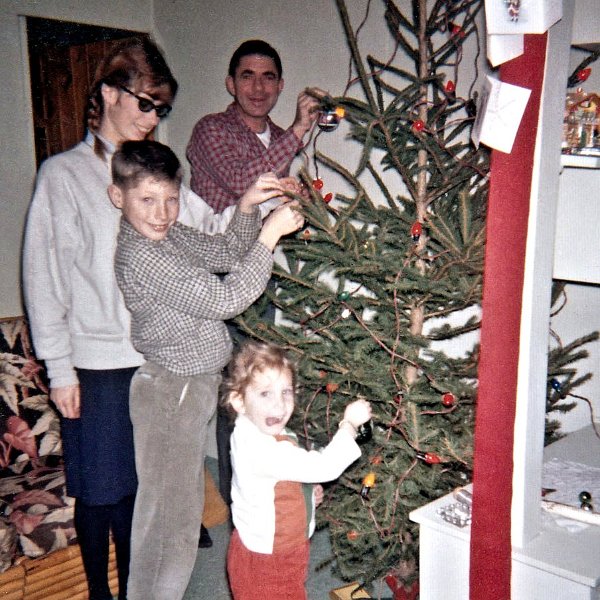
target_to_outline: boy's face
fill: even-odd
[[[112,183],[107,190],[113,204],[122,211],[123,216],[137,232],[145,237],[154,241],[160,241],[165,239],[170,228],[177,219],[179,211],[179,185],[175,182],[146,176],[137,186],[124,189]]]
[[[295,396],[292,379],[292,374],[287,370],[268,368],[263,371],[256,373],[247,387],[243,398],[231,398],[231,404],[238,413],[243,414],[254,423],[259,430],[266,434],[275,436],[281,433],[288,422],[294,409]]]

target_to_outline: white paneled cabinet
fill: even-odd
[[[600,284],[600,168],[600,161],[597,157],[563,156],[563,167],[561,172],[557,210],[553,278],[578,282]]]
[[[521,548],[514,548],[512,556],[511,600],[600,600],[600,526],[571,521],[544,512],[540,533]],[[454,496],[450,494],[412,512],[411,519],[420,524],[420,600],[469,600],[469,572],[470,526],[462,528],[447,522],[438,514],[438,509],[456,503]],[[600,441],[590,425],[548,446],[544,452],[545,460],[564,459],[600,468]]]

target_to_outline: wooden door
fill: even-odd
[[[83,139],[86,128],[85,113],[88,93],[99,61],[118,43],[127,37],[146,35],[132,32],[56,21],[33,19],[36,23],[35,27],[28,25],[28,34],[35,146],[37,167],[46,158],[69,148]],[[45,21],[41,25],[37,21]]]

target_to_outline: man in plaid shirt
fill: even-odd
[[[291,126],[285,131],[273,123],[268,115],[275,105],[284,86],[281,61],[277,51],[263,40],[248,40],[241,44],[231,58],[226,84],[228,92],[235,98],[225,112],[205,116],[196,123],[187,147],[187,155],[191,168],[191,189],[199,195],[218,213],[236,202],[261,173],[272,171],[280,178],[288,175],[291,162],[303,145],[303,138],[312,127],[318,115],[319,101],[305,91],[299,93],[295,118]],[[324,93],[320,90],[313,89],[317,93]]]

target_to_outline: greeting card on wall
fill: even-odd
[[[532,90],[499,81],[487,75],[481,91],[476,120],[472,128],[471,138],[477,147],[481,143],[506,153],[510,153],[530,95]]]
[[[508,34],[543,33],[548,30],[551,26],[562,18],[562,0],[485,0],[486,25],[488,34]]]

